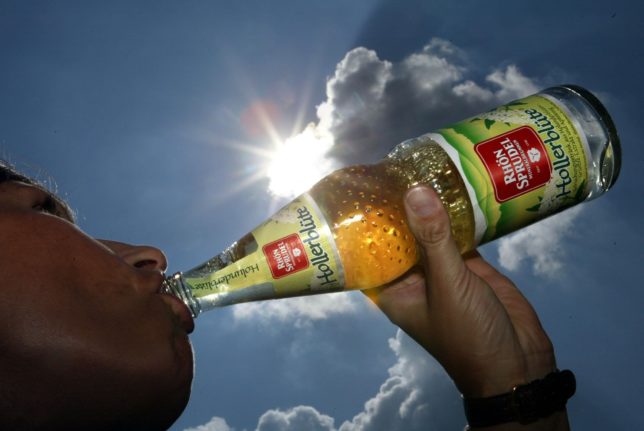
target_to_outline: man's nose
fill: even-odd
[[[132,245],[115,241],[107,240],[99,240],[127,263],[135,268],[164,271],[167,269],[167,259],[163,252],[159,249],[151,246],[143,245]]]

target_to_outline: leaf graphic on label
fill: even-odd
[[[538,212],[540,208],[541,204],[542,203],[539,203],[531,207],[527,208],[526,207],[526,211],[534,212]]]
[[[490,130],[491,126],[495,124],[496,122],[495,120],[487,119],[486,118],[484,122],[486,129]]]

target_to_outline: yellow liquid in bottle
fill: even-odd
[[[376,165],[354,166],[336,171],[322,180],[311,189],[310,194],[323,210],[333,233],[340,258],[344,268],[346,289],[366,289],[383,285],[401,276],[417,262],[419,256],[415,239],[407,224],[402,200],[406,189],[420,183],[430,185],[437,191],[451,218],[452,230],[462,252],[473,248],[474,226],[472,208],[466,188],[456,168],[447,154],[436,144],[430,142],[413,148],[402,148],[396,151],[394,156]]]
[[[382,164],[365,166],[356,166],[336,171],[318,183],[310,192],[318,204],[324,211],[334,236],[339,255],[344,269],[346,289],[364,289],[381,285],[398,277],[417,261],[417,252],[414,238],[407,225],[402,200],[404,189],[392,178],[386,175],[386,166]]]

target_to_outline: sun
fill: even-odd
[[[269,156],[269,161],[267,169],[267,176],[269,180],[268,190],[276,196],[290,198],[297,196],[307,190],[318,181],[337,167],[335,161],[327,154],[335,142],[332,135],[313,124],[309,124],[302,132],[283,141],[275,143],[275,149]]]
[[[301,123],[304,113],[298,114],[293,129],[292,135],[285,139],[280,135],[276,122],[280,115],[276,105],[265,101],[256,101],[241,115],[240,122],[246,132],[252,139],[246,142],[234,141],[224,143],[235,151],[240,151],[253,156],[248,162],[249,168],[220,195],[220,199],[225,199],[259,183],[268,183],[267,192],[272,198],[269,210],[270,213],[279,205],[305,192],[326,175],[339,167],[339,163],[329,153],[336,141],[328,126],[322,122],[309,124],[304,128]]]

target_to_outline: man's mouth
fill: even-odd
[[[188,334],[192,333],[195,327],[193,318],[191,313],[188,307],[185,303],[175,296],[169,293],[160,292],[159,294],[162,298],[164,302],[170,306],[174,314],[178,317],[182,327],[186,332]]]

